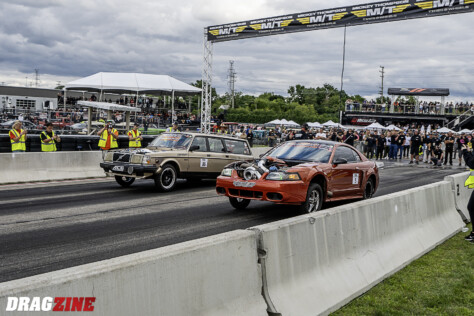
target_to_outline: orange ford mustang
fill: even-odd
[[[351,146],[341,143],[318,140],[297,140],[286,142],[268,152],[259,159],[252,162],[244,161],[235,162],[227,165],[217,179],[216,190],[218,194],[228,196],[232,206],[238,209],[245,209],[252,200],[270,201],[279,204],[297,205],[302,214],[320,210],[324,202],[335,201],[349,199],[371,198],[378,186],[379,182],[378,168],[375,162],[369,160],[361,153]]]

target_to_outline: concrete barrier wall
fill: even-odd
[[[1,171],[0,184],[40,181],[62,180],[69,179],[80,179],[94,177],[105,177],[105,174],[99,165],[102,160],[102,153],[99,151],[76,151],[74,152],[63,152],[45,153],[39,152],[17,153],[4,153],[0,154],[0,169]],[[258,158],[260,154],[264,153],[270,149],[269,147],[257,147],[252,149],[254,156]]]
[[[93,177],[105,177],[105,174],[99,165],[102,160],[102,153],[97,151],[80,151],[76,152],[30,153],[8,153],[0,154],[0,169],[1,171],[0,184],[39,181],[88,178]]]
[[[255,227],[260,234],[260,253],[267,253],[262,264],[267,286],[264,293],[268,291],[270,310],[286,316],[295,315],[315,315],[326,314],[339,308],[458,232],[464,225],[454,206],[454,201],[449,181],[438,183],[355,203],[316,213]]]
[[[96,297],[95,307],[93,315],[108,315],[121,316],[140,315],[173,316],[208,315],[212,316],[231,315],[267,315],[265,303],[261,295],[261,277],[258,270],[255,232],[240,230],[179,244],[76,267],[0,284],[0,314],[5,313],[8,296],[47,297],[66,297],[70,296],[89,297]],[[22,312],[21,315],[37,315],[33,312],[28,313]]]
[[[454,195],[455,203],[457,209],[462,215],[463,220],[467,222],[471,222],[472,220],[467,209],[468,202],[473,191],[474,190],[468,188],[464,186],[465,181],[469,175],[469,171],[464,173],[458,174],[445,177],[445,181],[449,181],[451,183],[452,191]]]

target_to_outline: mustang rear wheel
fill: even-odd
[[[249,204],[251,200],[247,199],[239,198],[229,197],[230,204],[236,209],[241,210],[245,209]]]
[[[161,172],[155,176],[155,184],[157,188],[161,191],[166,192],[168,192],[174,189],[176,185],[177,181],[177,172],[174,166],[170,164],[165,164],[162,168]]]
[[[307,214],[313,212],[318,211],[321,209],[323,201],[323,196],[322,189],[320,185],[316,183],[311,183],[308,189],[306,200],[299,208],[300,213],[305,214]]]
[[[374,189],[375,189],[374,184],[372,179],[369,179],[366,184],[364,191],[363,199],[369,199],[373,197]]]
[[[123,187],[129,187],[135,180],[135,178],[131,177],[119,176],[115,176],[115,181]]]

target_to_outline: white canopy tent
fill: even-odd
[[[455,133],[454,131],[448,128],[444,127],[440,128],[435,131],[438,133],[446,133],[450,132]]]
[[[282,124],[282,121],[277,119],[273,120],[269,122],[268,122],[265,124],[272,125],[278,125]]]
[[[318,122],[309,122],[307,123],[309,127],[316,128],[320,128],[323,126]]]
[[[67,83],[64,88],[64,108],[66,108],[66,90],[74,90],[94,92],[100,92],[99,102],[104,92],[121,94],[130,93],[136,93],[138,99],[138,94],[169,95],[172,97],[172,117],[174,117],[174,96],[187,96],[200,94],[202,90],[178,80],[168,75],[159,75],[135,73],[122,73],[100,72],[93,75],[86,77]]]
[[[392,125],[387,126],[386,129],[386,130],[393,131],[393,130],[397,131],[401,131],[401,129],[396,126],[392,124]]]
[[[375,122],[365,127],[365,129],[380,130],[384,130],[387,128],[383,126],[377,122]]]
[[[284,125],[293,126],[299,126],[299,124],[291,120],[289,121]]]
[[[462,134],[463,133],[467,134],[471,134],[472,131],[468,129],[464,129],[456,133],[458,134]]]
[[[344,126],[338,123],[336,123],[331,120],[328,121],[322,124],[322,126],[327,127],[344,128],[345,128]]]

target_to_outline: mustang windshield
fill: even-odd
[[[174,149],[186,149],[190,144],[192,140],[192,135],[187,134],[167,133],[163,133],[149,144],[149,146],[154,147],[158,147]]]
[[[274,150],[268,156],[276,158],[283,160],[289,160],[309,162],[315,162],[328,163],[333,149],[333,146],[325,144],[313,142],[301,142],[289,142],[285,143]]]

